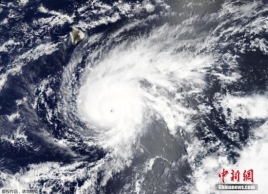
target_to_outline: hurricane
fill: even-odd
[[[0,171],[0,189],[34,189],[40,193],[73,193],[108,194],[131,193],[135,194],[218,193],[214,185],[222,182],[218,175],[223,169],[254,170],[254,183],[258,184],[258,193],[265,193],[265,177],[267,173],[268,103],[267,89],[268,83],[268,42],[267,38],[268,24],[268,7],[265,1],[218,0],[184,1],[167,0],[105,1],[100,0],[88,1],[28,1],[8,2],[4,0],[0,3]]]
[[[168,37],[172,35],[164,33],[161,29],[157,31],[157,37],[143,39],[139,38],[138,42],[120,45],[107,55],[97,66],[85,71],[84,76],[85,81],[79,90],[77,101],[77,108],[81,118],[87,123],[89,128],[101,131],[101,135],[104,140],[109,139],[106,143],[112,146],[121,144],[127,146],[136,139],[135,137],[145,131],[146,124],[155,119],[162,119],[167,125],[168,129],[172,134],[176,134],[176,127],[183,127],[187,125],[187,118],[196,111],[187,108],[179,101],[183,98],[181,92],[177,92],[184,86],[188,87],[187,93],[198,93],[200,87],[204,87],[202,68],[210,64],[209,57],[205,56],[194,56],[191,60],[186,55],[191,53],[171,54],[177,49],[171,42],[169,48],[163,48],[158,44],[154,44],[155,38]],[[189,78],[185,82],[185,76]],[[189,64],[188,68],[183,66]]]

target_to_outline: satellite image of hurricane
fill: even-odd
[[[235,194],[239,193],[268,194],[268,29],[268,2],[262,0],[84,0],[0,0],[0,192],[5,193],[82,194],[216,194],[220,193]],[[233,184],[254,186],[254,190],[224,190],[220,189],[227,184]]]

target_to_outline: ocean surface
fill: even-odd
[[[223,182],[219,175],[223,170],[239,170],[241,174],[240,183],[244,183],[242,175],[242,171],[252,169],[254,173],[254,183],[258,185],[258,191],[248,191],[252,193],[267,193],[268,151],[268,3],[263,0],[254,1],[246,0],[152,0],[120,1],[100,0],[56,0],[25,0],[11,1],[1,0],[0,5],[0,189],[36,189],[39,193],[142,194],[204,194],[225,193],[215,189],[215,184]],[[226,176],[226,182],[233,183],[230,178]]]

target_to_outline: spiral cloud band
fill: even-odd
[[[168,0],[110,1],[97,0],[91,1],[60,1],[54,4],[48,1],[29,1],[24,4],[2,1],[0,11],[3,17],[0,26],[3,32],[10,32],[0,40],[1,64],[7,64],[0,67],[0,124],[1,128],[0,143],[0,193],[2,188],[37,188],[40,192],[51,193],[88,193],[92,194],[115,193],[135,193],[139,194],[156,193],[215,193],[215,184],[222,180],[217,176],[224,169],[244,170],[254,168],[254,180],[259,186],[258,193],[267,193],[266,180],[268,157],[267,153],[268,131],[267,65],[268,61],[267,21],[268,7],[264,1],[236,0],[213,1]]]
[[[171,34],[176,32],[176,28],[168,34],[161,29],[159,29],[149,38],[142,37],[134,42],[117,46],[100,61],[98,65],[94,66],[84,73],[85,81],[81,88],[77,99],[77,103],[79,114],[88,125],[88,127],[101,132],[100,138],[104,147],[113,150],[124,149],[132,144],[136,139],[135,137],[141,133],[144,128],[153,118],[162,119],[166,124],[171,134],[176,134],[177,127],[185,127],[188,121],[188,117],[196,112],[186,108],[180,100],[184,96],[179,92],[181,88],[187,89],[189,94],[198,93],[205,84],[203,79],[204,75],[201,70],[211,63],[211,58],[207,56],[200,56],[187,52],[174,54],[178,45],[176,43],[168,42],[169,45],[164,45],[160,42],[155,42],[156,36],[160,36],[162,40],[171,36]],[[124,152],[130,152],[130,149]],[[120,153],[118,150],[114,152]]]

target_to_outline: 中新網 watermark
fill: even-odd
[[[218,174],[218,176],[221,180],[222,184],[215,184],[216,190],[258,190],[258,186],[257,184],[253,184],[254,182],[254,173],[253,169],[246,170],[242,171],[242,173],[241,174],[239,170],[231,170],[231,173],[229,174],[229,171],[225,169],[223,169],[221,173]],[[226,184],[225,181],[228,177],[230,174],[229,179],[232,182],[237,182],[235,183],[230,183]],[[244,184],[236,184],[243,180]]]

